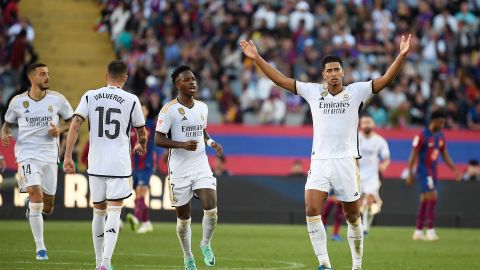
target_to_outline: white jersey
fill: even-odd
[[[362,157],[359,161],[360,175],[361,183],[372,180],[378,180],[379,176],[379,169],[380,161],[389,158],[390,156],[389,148],[387,142],[384,138],[379,135],[375,133],[368,138],[362,133],[359,133],[360,153]]]
[[[130,138],[130,129],[145,126],[145,121],[140,101],[137,96],[127,92],[118,87],[112,86],[108,86],[95,90],[87,91],[82,97],[75,114],[87,119],[88,117],[89,134],[88,174],[93,176],[117,178],[126,178],[131,176],[132,172]]]
[[[354,83],[347,86],[340,92],[335,95],[330,94],[328,90],[321,84],[315,83],[306,83],[295,81],[296,92],[306,100],[310,105],[313,121],[313,126],[314,132],[311,159],[328,159],[335,158],[356,157],[360,156],[358,148],[358,131],[359,113],[366,102],[372,95],[372,81]]]
[[[27,159],[33,159],[51,163],[59,163],[59,141],[58,137],[52,137],[48,132],[51,127],[50,122],[58,126],[60,117],[65,120],[70,119],[73,115],[73,110],[69,103],[64,96],[54,91],[46,90],[46,95],[40,100],[36,101],[30,97],[28,91],[14,97],[10,103],[5,116],[5,121],[12,124],[18,123],[19,128],[18,135],[15,146],[15,153],[17,164]]]
[[[170,139],[174,141],[185,142],[190,140],[194,140],[198,141],[197,147],[196,151],[188,151],[184,149],[176,148],[169,149],[169,158],[168,162],[169,170],[169,174],[171,178],[178,178],[204,172],[211,172],[206,153],[205,148],[204,136],[203,131],[207,126],[208,108],[205,103],[195,100],[194,105],[190,108],[183,105],[176,99],[165,105],[159,113],[158,119],[156,127],[156,131],[168,135]]]

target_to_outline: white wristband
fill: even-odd
[[[207,145],[210,147],[212,147],[212,143],[216,142],[214,140],[210,138],[210,139],[207,140]]]

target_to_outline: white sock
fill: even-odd
[[[102,265],[109,268],[111,264],[111,260],[116,243],[118,238],[120,223],[120,217],[122,206],[107,206],[107,218],[105,223],[104,238],[104,248],[103,252]]]
[[[363,234],[362,223],[359,217],[353,224],[347,221],[348,225],[348,232],[347,230],[348,242],[351,250],[352,258],[352,270],[361,269],[363,253]]]
[[[201,246],[210,245],[210,242],[212,238],[214,231],[217,225],[218,217],[217,213],[217,209],[215,206],[215,208],[208,210],[204,210],[204,214],[202,222],[203,233],[203,237],[201,242]]]
[[[30,225],[33,235],[36,246],[36,252],[40,251],[41,250],[46,250],[46,248],[44,242],[43,234],[44,228],[44,223],[42,213],[44,205],[44,202],[38,203],[29,202],[29,221]]]
[[[191,249],[191,230],[190,226],[191,222],[191,218],[184,220],[178,219],[177,217],[177,235],[181,245],[184,254],[184,258],[193,258],[193,255]]]
[[[325,229],[321,219],[320,215],[316,216],[306,216],[307,227],[310,239],[316,256],[317,256],[320,266],[325,266],[331,269],[331,266],[328,255],[327,246],[327,238]]]
[[[367,207],[363,207],[365,208],[362,211],[362,223],[363,229],[364,231],[368,231],[369,230],[368,221],[368,213],[369,211]]]
[[[96,258],[96,266],[97,268],[101,266],[103,256],[104,236],[105,220],[107,213],[105,210],[97,209],[94,208],[93,211],[92,228],[92,232],[93,242]]]

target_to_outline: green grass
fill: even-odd
[[[364,261],[363,269],[423,269],[480,269],[480,261],[478,257],[480,253],[480,231],[469,229],[437,229],[441,240],[437,242],[414,242],[410,239],[414,228],[382,227],[374,227],[365,242]],[[304,226],[264,225],[241,225],[219,224],[212,243],[217,259],[217,266],[213,269],[316,269],[317,263]],[[38,262],[34,259],[35,247],[28,223],[24,221],[1,221],[0,226],[0,269],[94,269],[94,255],[91,237],[91,226],[89,222],[75,222],[45,221],[45,237],[50,261]],[[116,270],[129,269],[182,269],[183,260],[180,248],[177,241],[174,223],[157,223],[152,233],[141,235],[135,234],[126,226],[121,232],[112,261]],[[331,261],[337,270],[346,270],[351,269],[350,251],[347,242],[329,242],[328,247]],[[192,245],[199,269],[205,269],[199,248],[201,233],[200,224],[194,224]],[[345,237],[345,226],[341,230]]]

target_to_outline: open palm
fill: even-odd
[[[243,52],[248,58],[253,59],[258,55],[258,53],[257,49],[253,42],[253,41],[249,40],[251,41],[242,40],[240,43]]]
[[[408,53],[410,49],[411,41],[411,35],[410,33],[408,37],[406,40],[404,35],[402,35],[400,45],[400,54],[403,54],[401,55],[406,56]]]

